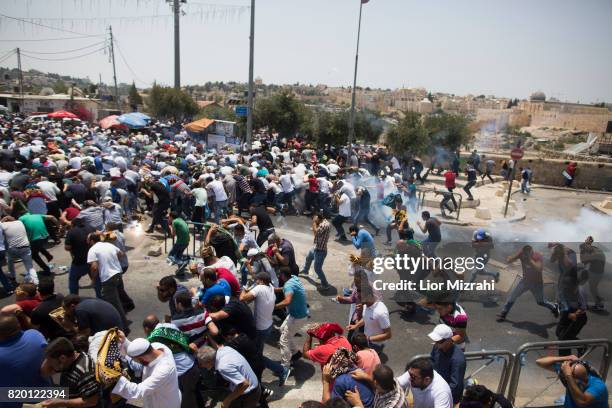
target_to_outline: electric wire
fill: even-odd
[[[85,36],[86,34],[74,31],[61,28],[55,27],[32,21],[30,21],[27,19],[16,17],[5,15],[7,14],[0,13],[0,17],[2,17],[13,20],[38,26],[53,30],[64,32],[72,34],[81,35]],[[95,36],[102,36],[105,34],[99,34]]]
[[[135,80],[139,82],[148,86],[151,86],[152,84],[145,81],[139,78],[139,77],[131,67],[127,61],[127,60],[124,55],[118,42],[115,38],[114,40],[114,44],[118,51],[121,59],[125,65],[132,74]]]
[[[24,52],[32,54],[67,54],[78,51],[91,48],[105,44],[106,40],[104,40],[99,42],[75,49],[69,50],[61,51],[45,52],[41,51],[21,50]]]
[[[73,60],[85,57],[106,49],[108,48],[105,46],[103,47],[95,50],[81,55],[71,57],[61,58],[43,58],[37,57],[23,53],[21,54],[24,56],[28,58],[37,60],[46,61],[66,61]]]

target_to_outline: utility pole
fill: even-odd
[[[116,74],[115,56],[114,51],[114,42],[112,30],[112,26],[109,26],[110,42],[110,47],[111,57],[113,68],[114,91],[114,97],[117,111],[118,110],[120,110],[120,103],[118,94],[118,90]]]
[[[173,0],[174,26],[174,89],[181,89],[180,82],[180,3],[185,3],[187,0]]]
[[[358,27],[357,42],[355,59],[354,74],[354,79],[352,91],[352,97],[350,117],[349,128],[348,142],[347,161],[345,164],[346,167],[350,166],[350,159],[352,151],[352,144],[354,136],[355,115],[356,95],[356,87],[358,67],[359,46],[360,40],[360,34],[362,15],[362,10],[364,2],[363,0],[359,0],[360,2],[359,18]]]
[[[98,99],[101,99],[101,90],[102,84],[101,73],[99,73],[99,78],[98,89],[97,93]]]
[[[18,73],[19,85],[21,102],[21,106],[20,110],[23,111],[24,107],[24,103],[23,82],[23,74],[22,70],[21,59],[20,49],[19,46],[16,50],[17,55],[18,69]]]
[[[253,129],[253,115],[254,85],[253,81],[254,67],[254,42],[255,10],[255,0],[251,0],[251,10],[250,33],[250,48],[249,71],[248,96],[247,119],[247,129],[246,140],[247,148],[250,148]]]

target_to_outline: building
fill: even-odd
[[[101,107],[100,100],[76,96],[72,97],[66,94],[42,95],[34,95],[24,94],[23,98],[18,94],[11,94],[5,93],[0,95],[0,105],[6,106],[10,112],[30,114],[33,113],[48,113],[60,110],[86,110],[90,119],[93,120],[100,119],[98,116],[98,111]]]

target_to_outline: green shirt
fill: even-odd
[[[35,240],[48,238],[49,235],[44,220],[45,216],[41,214],[35,214],[27,213],[23,215],[18,219],[24,224],[30,243]]]
[[[173,219],[172,226],[176,234],[176,244],[188,245],[190,241],[190,237],[188,224],[181,218]]]

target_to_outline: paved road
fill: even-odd
[[[470,318],[468,329],[469,339],[467,350],[502,349],[513,351],[526,342],[555,340],[555,320],[547,310],[537,306],[529,294],[525,294],[515,306],[505,323],[495,323],[495,315],[501,305],[483,301],[482,296],[462,295],[459,302],[465,307]],[[142,233],[141,228],[127,230],[126,235],[129,247],[130,268],[125,277],[126,288],[135,301],[137,308],[128,315],[132,322],[132,336],[142,335],[140,324],[147,314],[155,313],[160,317],[168,313],[167,305],[159,302],[156,297],[155,284],[160,278],[173,272],[163,257],[146,257],[147,252],[161,243]],[[391,313],[393,336],[384,349],[389,364],[397,374],[403,372],[406,362],[416,354],[428,353],[431,349],[430,340],[425,336],[437,322],[437,316],[421,311],[412,317],[404,316],[401,307],[388,298],[385,302]],[[320,369],[307,362],[299,362],[287,386],[279,389],[273,376],[266,372],[263,380],[275,391],[273,407],[295,407],[303,400],[320,398]],[[560,194],[547,191],[538,198],[531,197],[524,203],[535,216],[516,230],[532,231],[538,215],[567,214],[570,218],[579,214],[579,203],[584,199],[579,196],[569,200],[563,199],[563,208],[551,204],[557,202]],[[309,322],[335,321],[346,322],[349,307],[330,302],[331,293],[321,294],[311,280],[302,278],[308,292],[311,315]],[[330,246],[324,269],[331,283],[340,290],[350,284],[347,269],[348,256],[354,248],[333,242]],[[311,245],[310,220],[304,217],[292,217],[277,223],[281,235],[291,240],[296,248],[298,262],[302,262]],[[521,381],[520,393],[526,396],[535,395],[550,382],[550,378],[533,366],[534,356],[528,355],[525,380]],[[588,323],[581,333],[582,338],[610,338],[612,333],[612,320],[608,313],[600,314],[590,313]],[[498,297],[502,301],[518,270],[503,263],[501,254],[510,251],[507,246],[499,245],[495,248],[500,254],[495,256],[491,265],[500,269],[502,277],[497,287]],[[467,227],[443,226],[443,234],[453,241],[468,241],[472,231]],[[482,384],[495,386],[500,365],[496,363],[478,373],[476,377]],[[56,265],[69,265],[69,258],[62,247],[54,247],[51,251],[54,255]],[[67,273],[56,276],[56,287],[59,292],[67,293]],[[612,281],[609,269],[599,291],[605,294],[612,292]],[[559,386],[555,385],[547,391],[548,401],[562,393]],[[280,353],[273,345],[267,345],[265,353],[276,359]],[[546,297],[554,300],[555,288],[552,283],[546,285]],[[85,287],[80,290],[83,296],[93,296],[93,288]],[[556,275],[551,270],[547,275],[547,282],[554,282]],[[191,279],[185,282],[188,286],[197,286],[197,280]],[[473,371],[481,365],[469,363],[468,372]],[[377,237],[378,248],[382,248],[383,237]],[[0,299],[0,305],[9,304],[11,299]],[[441,253],[454,250],[450,248],[440,248]],[[303,337],[295,340],[301,344]],[[88,284],[83,278],[82,285]]]

